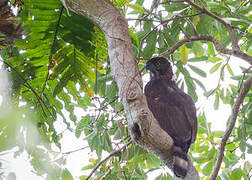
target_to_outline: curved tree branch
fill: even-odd
[[[142,78],[136,63],[133,53],[132,43],[128,31],[128,26],[127,22],[118,9],[108,0],[64,0],[67,8],[79,14],[88,18],[100,28],[103,32],[105,34],[108,46],[108,52],[110,60],[111,70],[111,75],[117,84],[119,91],[119,96],[123,103],[128,123],[128,128],[132,138],[136,142],[140,145],[159,156],[163,160],[166,162],[167,166],[172,166],[172,158],[171,154],[173,146],[173,139],[161,128],[151,112],[148,108],[146,99],[143,91]],[[185,178],[189,180],[191,178]]]
[[[77,13],[86,17],[93,21],[104,33],[106,37],[108,45],[108,51],[110,59],[111,69],[111,74],[116,82],[119,89],[119,96],[123,102],[132,138],[139,144],[147,148],[151,151],[159,155],[163,159],[167,159],[170,155],[173,142],[169,135],[159,127],[157,122],[148,108],[145,96],[142,91],[142,79],[137,66],[134,56],[130,37],[128,31],[128,25],[125,19],[112,3],[106,0],[66,0],[66,6]]]
[[[209,11],[203,6],[204,7],[201,7],[196,4],[190,0],[185,0],[185,2],[186,2],[197,9],[206,14],[215,19],[221,23],[225,26],[230,36],[230,38],[232,42],[233,51],[234,50],[238,51],[240,50],[237,39],[236,38],[233,32],[232,31],[232,26],[228,23],[223,20],[223,19]],[[202,2],[201,4],[203,4]]]
[[[220,17],[216,15],[208,10],[206,8],[203,3],[199,0],[201,6],[197,5],[197,4],[190,0],[185,0],[181,1],[175,1],[180,3],[185,2],[192,6],[200,11],[200,13],[203,13],[215,19],[226,27],[226,29],[230,37],[232,44],[232,49],[228,49],[222,46],[220,42],[215,37],[207,35],[200,35],[199,37],[195,36],[191,36],[191,38],[186,38],[177,43],[173,46],[167,51],[161,54],[161,55],[166,56],[172,54],[175,50],[182,45],[187,42],[193,41],[204,40],[213,42],[214,45],[217,50],[225,54],[232,55],[233,55],[242,59],[246,61],[251,64],[252,64],[252,56],[249,55],[240,50],[240,48],[238,44],[238,41],[233,32],[233,29],[237,28],[228,23]],[[168,1],[164,3],[170,3],[170,1]]]
[[[181,40],[174,44],[171,48],[164,52],[159,55],[162,56],[168,56],[175,52],[179,47],[188,42],[197,41],[209,41],[213,43],[217,51],[221,52],[222,53],[235,56],[240,58],[246,61],[251,64],[252,64],[252,56],[249,55],[245,53],[240,50],[234,50],[223,47],[220,42],[216,37],[208,35],[200,35],[196,36],[189,36]]]
[[[235,125],[239,110],[240,106],[244,99],[246,95],[250,89],[252,85],[252,76],[251,76],[245,81],[243,89],[241,90],[237,99],[232,109],[232,118],[229,125],[228,126],[222,139],[221,142],[219,149],[219,154],[218,152],[217,160],[214,166],[214,168],[210,177],[210,180],[215,180],[217,176],[223,159],[224,155],[225,146],[228,139]]]

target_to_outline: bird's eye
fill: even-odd
[[[154,64],[158,67],[160,67],[160,62],[159,61]]]

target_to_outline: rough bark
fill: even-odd
[[[1,45],[3,46],[7,44],[14,44],[14,43],[17,38],[21,38],[22,34],[22,23],[18,24],[16,24],[16,20],[17,21],[12,12],[7,0],[0,0],[0,33],[4,34],[5,35],[3,40],[0,40],[0,47]],[[0,49],[1,51],[1,47]]]
[[[123,103],[127,118],[130,133],[133,140],[153,153],[157,155],[166,162],[168,166],[171,166],[171,152],[173,144],[173,141],[167,133],[160,128],[156,120],[148,108],[145,96],[143,93],[143,85],[141,76],[134,57],[131,41],[128,31],[128,25],[125,19],[109,0],[64,0],[63,4],[66,8],[75,12],[78,14],[86,17],[93,21],[103,32],[105,34],[108,46],[108,53],[110,58],[111,74],[117,84],[119,91],[119,96]],[[197,171],[192,171],[195,176],[185,179],[198,179]],[[189,169],[193,169],[191,166]]]

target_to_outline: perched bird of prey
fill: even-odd
[[[161,128],[169,134],[172,138],[174,142],[173,151],[173,170],[175,175],[182,178],[186,176],[188,169],[188,160],[187,153],[189,149],[191,144],[195,141],[197,132],[197,120],[195,104],[189,95],[185,94],[182,90],[178,88],[174,81],[172,79],[173,75],[172,68],[170,64],[166,58],[162,57],[155,57],[148,61],[146,65],[146,70],[150,71],[150,80],[145,87],[145,93],[147,100],[148,106],[155,118],[158,122]]]

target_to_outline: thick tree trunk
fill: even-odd
[[[133,51],[130,37],[128,31],[128,25],[125,19],[112,3],[107,0],[62,0],[64,6],[69,9],[92,20],[104,33],[107,39],[109,58],[110,56],[111,72],[113,77],[116,82],[119,89],[119,95],[123,103],[126,114],[130,132],[132,139],[140,145],[146,148],[157,155],[171,167],[172,160],[171,159],[171,152],[173,144],[173,141],[167,133],[160,128],[156,120],[148,108],[145,96],[143,92],[142,78],[133,55]],[[185,179],[198,179],[197,172],[194,167],[190,167],[192,173],[193,171],[193,176]]]

